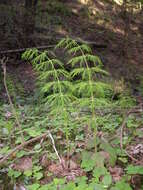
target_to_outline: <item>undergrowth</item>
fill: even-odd
[[[142,119],[143,116],[129,115],[126,122],[126,129],[122,139],[123,149],[120,148],[121,140],[121,135],[120,131],[123,120],[126,115],[126,109],[132,108],[136,103],[127,90],[123,80],[114,82],[109,82],[110,74],[104,70],[103,64],[98,56],[93,55],[91,48],[85,44],[81,44],[69,38],[65,38],[58,43],[53,52],[49,51],[40,51],[36,49],[27,50],[21,57],[27,60],[32,64],[37,76],[37,94],[35,100],[31,104],[19,105],[16,109],[21,124],[25,142],[42,134],[48,130],[52,131],[59,154],[63,163],[68,165],[64,169],[60,167],[55,154],[52,150],[51,142],[43,138],[40,143],[34,143],[25,148],[14,153],[8,160],[10,166],[3,166],[6,170],[0,170],[0,176],[7,171],[10,178],[15,185],[19,181],[23,181],[28,190],[62,190],[94,190],[120,190],[125,189],[130,190],[134,188],[134,184],[130,184],[132,177],[137,174],[142,176],[143,172],[142,166],[134,166],[125,148],[130,145],[135,137],[143,138],[139,130],[139,126],[143,124]],[[11,149],[20,144],[21,141],[14,117],[11,112],[10,106],[6,104],[1,107],[0,129],[1,133],[1,143],[4,143],[0,151],[0,157],[9,153]],[[31,166],[25,169],[24,160]],[[64,55],[64,59],[58,55],[61,50]],[[123,172],[120,173],[114,171],[118,168]],[[115,172],[117,176],[113,176]],[[31,163],[30,159],[32,159],[32,166]],[[50,170],[51,167],[55,169]]]
[[[25,58],[32,61],[33,66],[38,74],[38,78],[40,82],[39,87],[40,85],[41,94],[43,94],[45,102],[50,107],[50,111],[54,116],[62,118],[62,124],[66,130],[66,135],[67,143],[69,138],[70,119],[70,114],[74,112],[80,113],[82,110],[86,109],[91,113],[78,118],[81,120],[86,122],[89,127],[94,130],[95,140],[97,131],[96,122],[95,110],[96,106],[96,99],[100,99],[103,98],[105,102],[106,91],[112,91],[111,86],[102,81],[99,81],[99,76],[108,75],[106,71],[102,69],[103,65],[99,57],[92,54],[92,50],[85,44],[79,45],[76,41],[68,38],[62,40],[57,44],[56,48],[63,48],[66,54],[68,52],[68,59],[66,64],[60,60],[54,55],[47,51],[41,52],[35,49],[35,50],[28,51],[23,54],[23,58]],[[65,70],[65,65],[69,65],[70,71]],[[96,150],[96,144],[95,146],[95,152]]]

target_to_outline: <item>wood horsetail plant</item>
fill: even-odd
[[[95,111],[96,105],[96,98],[105,97],[105,90],[110,88],[110,86],[103,82],[99,80],[99,75],[109,75],[106,71],[102,69],[102,63],[99,57],[92,54],[92,50],[88,45],[84,44],[79,44],[75,40],[68,38],[64,38],[59,42],[55,48],[64,49],[65,55],[67,52],[67,56],[68,62],[66,63],[55,57],[57,56],[53,53],[46,51],[41,52],[36,49],[28,50],[23,54],[23,58],[26,59],[31,60],[34,67],[38,74],[38,81],[40,81],[40,92],[44,95],[44,99],[46,103],[50,108],[50,113],[62,120],[62,125],[64,125],[66,138],[67,143],[69,148],[70,125],[71,117],[71,113],[78,110],[79,114],[84,108],[88,108],[89,112],[80,118],[80,119],[85,121],[94,131],[95,143],[95,151],[97,151],[96,146],[96,138],[97,134],[96,117]],[[67,65],[69,69],[65,69]]]
[[[65,70],[64,67],[64,63],[57,59],[53,53],[46,51],[40,52],[36,49],[32,50],[28,50],[23,54],[23,58],[29,59],[31,60],[35,70],[37,71],[38,75],[38,81],[40,81],[40,87],[41,93],[45,96],[44,99],[46,103],[50,108],[50,114],[59,119],[62,120],[62,125],[64,125],[65,132],[68,150],[68,158],[69,156],[69,126],[68,128],[69,122],[69,113],[67,108],[71,103],[75,97],[72,94],[72,84],[70,81],[70,73]]]
[[[96,104],[95,98],[98,97],[104,97],[105,93],[105,89],[111,88],[106,84],[102,82],[99,82],[99,78],[97,81],[97,75],[109,75],[106,71],[102,69],[102,63],[99,57],[92,54],[92,50],[91,49],[88,45],[84,44],[78,44],[75,40],[68,38],[64,38],[66,39],[62,39],[58,44],[57,47],[61,47],[63,48],[67,51],[71,58],[69,59],[68,64],[72,66],[71,73],[70,71],[70,76],[72,80],[73,88],[73,93],[77,98],[75,104],[79,106],[80,110],[82,107],[89,107],[90,112],[90,116],[84,116],[84,119],[90,127],[94,129],[95,147],[95,152],[97,151],[96,144],[97,129],[96,122],[96,116],[95,112]]]

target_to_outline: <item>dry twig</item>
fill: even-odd
[[[9,93],[6,80],[6,64],[8,60],[8,58],[4,57],[1,59],[1,62],[3,70],[3,74],[4,78],[3,76],[4,85],[8,99],[12,110],[12,112],[15,118],[17,126],[18,126],[21,136],[21,140],[23,144],[25,142],[24,137],[22,130],[22,127],[19,121],[16,111],[12,102],[12,100]]]
[[[27,141],[17,146],[12,150],[5,156],[0,160],[0,165],[1,165],[14,153],[20,150],[24,147],[32,143],[41,139],[42,138],[46,137],[48,134],[48,132],[47,132],[43,134],[34,138]]]
[[[43,50],[48,48],[52,48],[56,46],[54,45],[46,45],[44,46],[39,46],[35,47],[25,48],[18,49],[8,50],[0,51],[0,55],[8,54],[17,53],[21,53],[29,49],[37,48],[39,50]]]
[[[43,134],[29,140],[19,145],[12,150],[5,156],[0,160],[0,166],[14,153],[21,150],[21,149],[30,144],[39,140],[47,137],[48,136],[49,136],[52,142],[52,145],[57,157],[59,160],[60,164],[61,164],[63,169],[64,169],[64,165],[60,156],[59,155],[55,145],[55,142],[53,137],[49,130],[47,131]]]

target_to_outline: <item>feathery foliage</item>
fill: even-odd
[[[89,109],[89,113],[88,113],[83,116],[79,117],[79,119],[84,120],[88,126],[94,129],[95,142],[96,140],[96,134],[97,132],[95,111],[97,103],[96,99],[105,98],[106,94],[106,90],[112,90],[111,86],[102,81],[103,80],[99,81],[99,74],[101,79],[103,75],[108,77],[109,73],[103,70],[103,65],[99,57],[92,54],[92,50],[88,45],[84,44],[78,44],[75,40],[68,38],[64,38],[56,45],[55,49],[59,48],[64,49],[65,53],[68,53],[68,60],[67,65],[72,69],[68,72],[65,68],[66,63],[63,62],[57,58],[55,54],[47,51],[40,52],[35,49],[26,51],[23,55],[23,59],[24,58],[31,60],[32,64],[38,75],[38,79],[39,83],[40,91],[43,96],[46,103],[50,108],[50,113],[57,117],[63,118],[64,127],[66,128],[66,138],[68,143],[69,135],[69,129],[70,131],[69,120],[73,119],[72,112],[80,112],[84,109]]]

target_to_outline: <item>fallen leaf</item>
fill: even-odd
[[[68,181],[75,180],[76,178],[77,177],[85,175],[84,171],[72,160],[68,161],[64,158],[62,158],[62,162],[64,166],[64,169],[61,164],[57,163],[58,164],[54,163],[52,164],[48,167],[48,171],[54,175],[54,176],[59,177],[66,177],[67,182]]]
[[[21,157],[23,158],[19,159],[18,163],[13,164],[12,167],[14,169],[19,171],[23,171],[22,172],[27,170],[31,170],[32,168],[32,158],[30,157]]]
[[[120,181],[122,177],[123,173],[123,169],[121,167],[115,166],[114,168],[110,167],[109,168],[110,173],[112,176],[114,182]]]
[[[46,167],[48,167],[49,166],[51,162],[48,158],[46,154],[42,155],[42,156],[40,160],[41,166]]]

